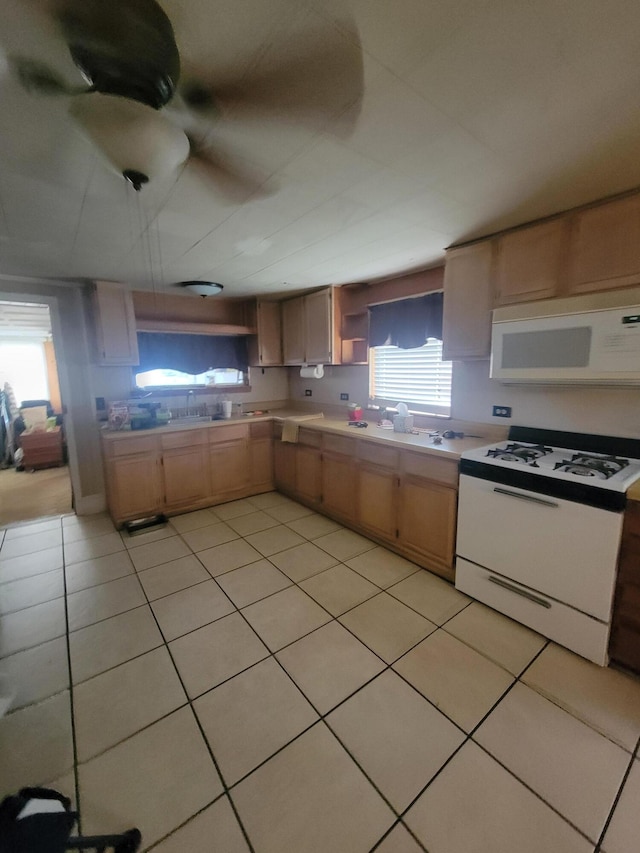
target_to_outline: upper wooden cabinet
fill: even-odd
[[[333,332],[332,309],[332,293],[330,289],[315,292],[304,297],[305,339],[305,360],[310,363],[317,363],[325,364],[333,362]]]
[[[305,337],[304,304],[305,297],[298,297],[281,303],[282,317],[282,328],[283,362],[287,365],[303,364],[305,360]]]
[[[249,351],[250,365],[255,366],[275,366],[283,364],[281,322],[281,303],[257,298],[255,306],[255,317],[256,335],[250,339]]]
[[[640,194],[635,194],[574,212],[572,216],[572,224],[569,248],[568,292],[575,293],[611,289],[639,283],[640,279]]]
[[[563,273],[563,263],[566,258],[568,223],[567,218],[558,218],[501,235],[496,242],[495,295],[495,305],[500,306],[520,302],[553,297],[557,292]]]
[[[337,308],[331,287],[282,302],[282,326],[283,358],[284,364],[290,365],[305,364],[326,364],[339,363],[339,353],[336,316]]]
[[[95,283],[94,298],[94,312],[96,332],[98,363],[105,366],[134,365],[139,364],[136,325],[131,292],[123,284],[99,281]]]
[[[491,330],[491,312],[493,305],[493,293],[492,278],[494,245],[491,240],[449,250],[446,257],[444,281],[443,360],[459,360],[488,357],[490,352]]]

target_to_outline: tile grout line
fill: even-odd
[[[625,787],[640,748],[640,738],[639,738],[630,759],[626,770],[624,774],[613,802],[606,819],[595,848],[594,853],[600,853],[603,843]]]
[[[78,835],[82,835],[82,824],[79,781],[77,741],[75,720],[74,697],[74,690],[70,648],[69,613],[67,594],[66,578],[65,549],[62,519],[61,520],[62,546],[64,597],[64,605],[65,615],[67,663],[69,678],[70,708],[70,717],[72,737],[73,761],[73,771],[75,792],[77,819]]]
[[[239,826],[251,853],[255,853],[255,849],[251,843],[250,839],[238,812],[218,763],[211,748],[193,704],[194,700],[191,699],[185,685],[168,643],[164,638],[164,634],[154,612],[145,590],[141,585],[147,604],[164,642],[164,646],[168,653],[175,671],[183,690],[187,701],[185,705],[180,707],[189,707],[193,718],[200,732],[202,738],[223,788],[222,796],[227,796]],[[166,836],[167,838],[180,828],[176,827]],[[191,815],[188,820],[192,820],[195,815]],[[214,801],[220,799],[215,797]],[[184,543],[188,547],[188,543]],[[174,709],[173,713],[178,709]]]

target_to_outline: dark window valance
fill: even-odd
[[[141,332],[137,334],[139,350],[140,362],[139,372],[157,369],[172,369],[195,375],[202,373],[212,368],[232,368],[243,371],[248,370],[248,355],[246,338],[242,336],[218,336],[183,334],[153,333]]]
[[[393,345],[403,349],[409,349],[419,347],[425,344],[429,337],[442,340],[443,293],[439,292],[415,298],[411,298],[370,307],[369,346]]]

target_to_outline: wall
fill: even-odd
[[[563,430],[640,438],[640,389],[576,387],[555,388],[551,386],[511,386],[489,379],[489,361],[482,360],[477,362],[455,362],[453,371],[452,416],[458,419],[507,425],[512,424]],[[491,408],[493,404],[513,407],[511,420],[491,417]]]
[[[328,366],[324,367],[325,373],[323,379],[302,379],[299,374],[300,368],[289,368],[289,396],[292,401],[341,406],[346,409],[351,401],[366,406],[368,398],[368,383],[369,371],[367,366],[353,365],[351,366]],[[349,393],[349,402],[340,401],[341,392]],[[311,398],[305,396],[305,389],[309,389],[313,392]]]
[[[640,438],[640,389],[531,386],[507,386],[489,378],[489,361],[482,360],[477,362],[454,362],[452,392],[452,419],[507,427],[511,424],[579,432],[588,432]],[[340,392],[349,393],[350,401],[366,405],[368,397],[368,366],[334,366],[325,369],[325,377],[320,380],[300,379],[298,368],[290,368],[290,398],[298,402],[347,407],[349,403],[340,401]],[[492,417],[490,408],[494,405],[512,406],[512,416],[510,420]],[[308,399],[303,392],[309,387],[312,391],[312,397]]]

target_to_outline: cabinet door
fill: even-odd
[[[345,519],[355,519],[356,488],[356,467],[355,460],[351,457],[324,451],[322,459],[322,500],[323,508],[328,512]]]
[[[234,492],[246,489],[250,482],[250,462],[248,448],[248,443],[246,439],[233,440],[211,443],[209,447],[211,486],[211,493],[215,498],[233,497]]]
[[[98,357],[98,363],[104,365],[138,365],[139,361],[135,318],[131,293],[124,285],[110,282],[95,282],[94,304]]]
[[[296,483],[296,452],[297,448],[294,444],[283,442],[278,439],[274,441],[274,476],[276,487],[288,493],[295,493]]]
[[[288,300],[281,303],[282,317],[282,330],[283,360],[284,364],[303,364],[305,360],[305,336],[304,313],[304,296]]]
[[[503,305],[552,297],[559,291],[563,271],[562,266],[563,260],[566,256],[568,229],[566,216],[506,234],[497,239],[496,279],[496,305]]]
[[[305,361],[312,364],[331,364],[333,359],[332,344],[333,333],[332,314],[332,293],[330,289],[326,289],[311,294],[305,297],[304,311],[305,333]]]
[[[260,366],[283,365],[281,330],[281,303],[272,301],[258,300],[257,307],[258,362]]]
[[[359,524],[381,537],[395,541],[397,525],[397,490],[398,478],[395,472],[386,469],[372,464],[360,462],[357,475],[357,520]]]
[[[160,458],[159,453],[153,453],[114,457],[107,463],[107,482],[110,512],[115,521],[139,518],[160,513],[163,503]]]
[[[195,446],[167,450],[163,452],[162,462],[165,504],[167,508],[186,506],[205,500],[210,493],[208,462],[206,446]]]
[[[430,569],[452,580],[454,576],[453,569],[453,561],[455,542],[457,499],[456,490],[412,475],[404,475],[400,480],[398,510],[398,524],[399,538],[402,544],[423,556]]]
[[[297,445],[296,453],[295,484],[295,492],[310,501],[319,502],[321,498],[322,486],[322,460],[320,451],[316,448]]]
[[[274,477],[273,472],[274,467],[273,458],[272,440],[270,439],[251,440],[249,449],[251,486],[257,489],[269,490],[273,488]]]
[[[573,293],[611,289],[637,283],[640,279],[640,194],[609,202],[576,212],[573,217],[569,251],[569,291]]]
[[[447,252],[444,269],[443,358],[448,361],[470,358],[488,358],[491,348],[491,310],[493,306],[493,288],[492,281],[494,245],[492,240],[487,241]]]

